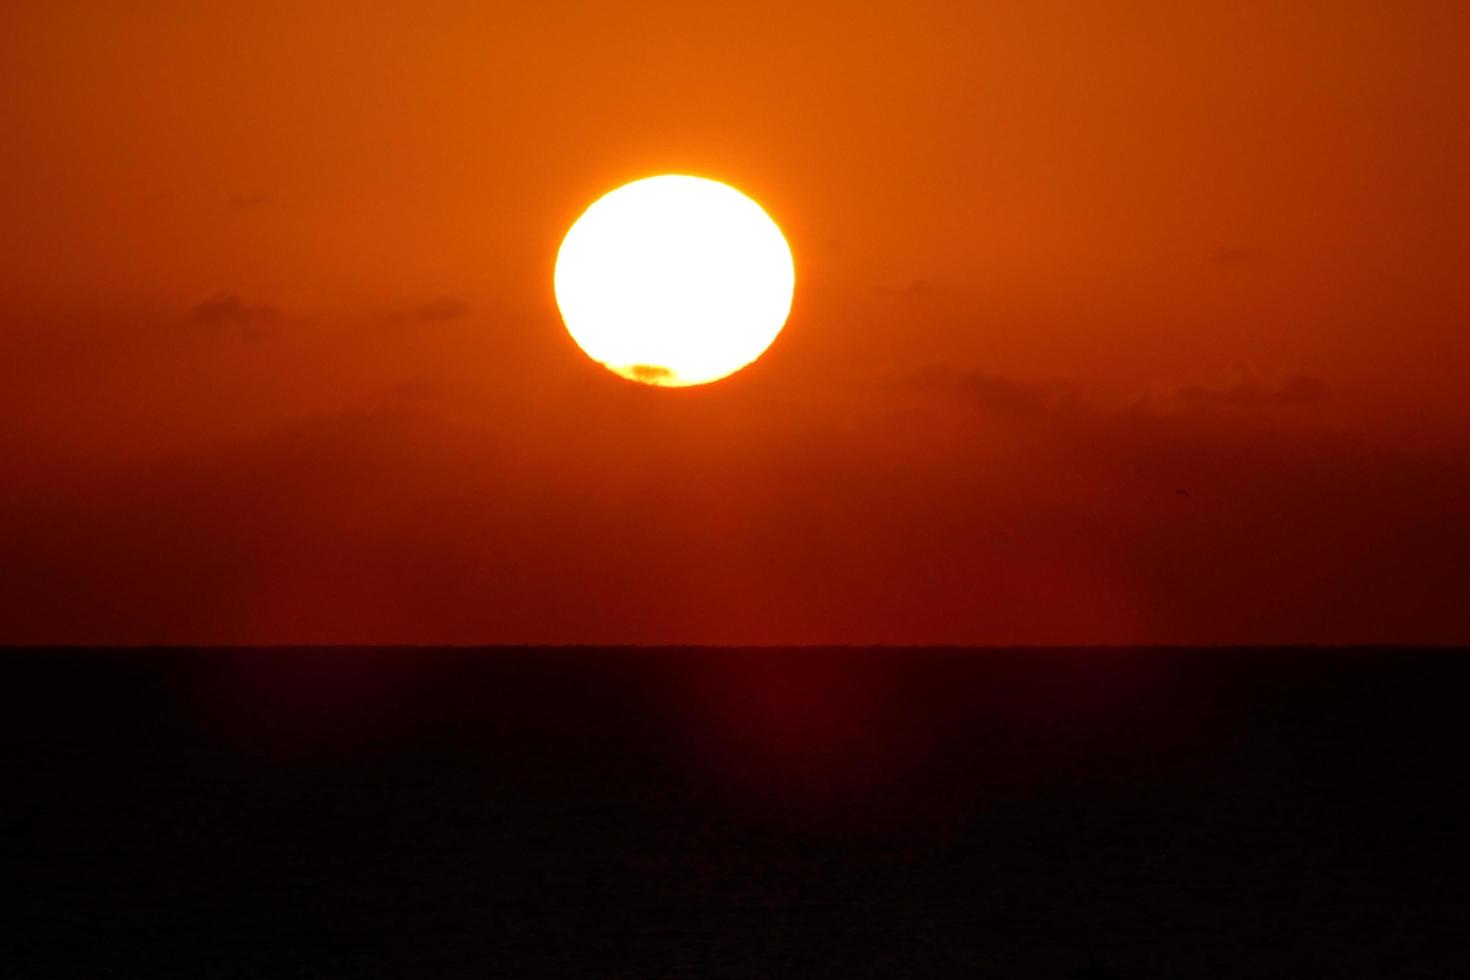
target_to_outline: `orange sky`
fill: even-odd
[[[92,3],[9,0],[0,9],[0,549],[0,642],[1470,642],[1470,338],[1470,61],[1470,7],[1454,2],[683,4]],[[557,243],[589,201],[627,180],[667,171],[726,179],[759,200],[788,233],[798,268],[796,304],[786,331],[757,365],[708,389],[643,391],[587,362],[560,327],[549,283]]]

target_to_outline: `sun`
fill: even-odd
[[[557,256],[554,278],[555,296],[568,332],[587,355],[625,378],[651,385],[677,387],[705,384],[732,375],[761,356],[782,329],[790,311],[795,279],[792,253],[778,226],[754,200],[727,184],[694,176],[662,175],[627,183],[594,202],[568,230]]]

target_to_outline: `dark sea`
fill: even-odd
[[[610,977],[1385,978],[1470,976],[1470,651],[1410,649],[591,649],[276,648],[0,651],[0,879],[10,906],[0,919],[0,978],[249,978]]]

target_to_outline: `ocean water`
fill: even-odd
[[[1444,977],[1470,974],[1469,651],[1410,649],[274,649],[11,650],[0,653],[0,879],[14,902],[0,925],[0,977],[1056,977]]]

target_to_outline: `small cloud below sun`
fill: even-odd
[[[618,371],[625,376],[642,383],[658,385],[671,383],[675,378],[675,372],[666,367],[642,364],[637,364]]]

